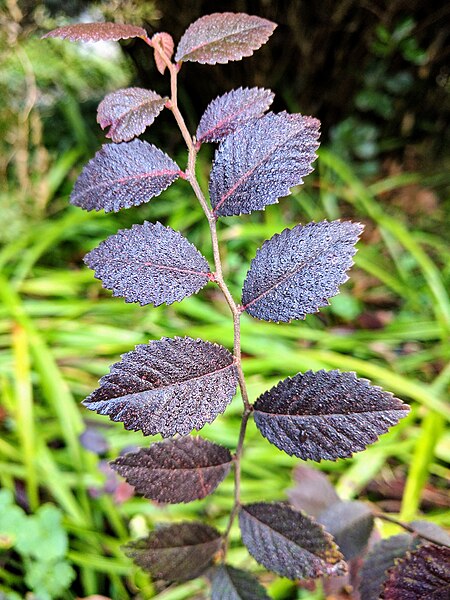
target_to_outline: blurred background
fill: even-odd
[[[232,329],[226,305],[213,287],[170,307],[142,308],[111,297],[83,264],[82,257],[108,235],[145,219],[178,228],[210,258],[209,233],[189,186],[181,180],[152,202],[114,215],[92,214],[70,206],[67,199],[80,170],[106,139],[96,123],[96,106],[107,92],[134,84],[168,94],[168,81],[156,71],[150,49],[140,40],[85,45],[39,38],[49,29],[72,22],[106,20],[144,25],[148,32],[169,31],[177,41],[190,22],[205,14],[226,10],[263,16],[280,24],[266,46],[244,61],[212,67],[187,63],[180,72],[180,104],[192,132],[210,100],[239,85],[270,87],[276,94],[274,109],[314,115],[322,120],[322,149],[313,174],[287,198],[255,215],[223,219],[219,225],[227,280],[237,299],[250,261],[264,240],[294,224],[342,217],[362,221],[366,227],[349,280],[327,308],[301,322],[278,325],[242,318],[244,366],[252,399],[282,378],[309,369],[353,370],[410,403],[412,413],[380,441],[352,459],[314,465],[329,476],[341,498],[368,500],[408,521],[419,517],[445,527],[450,525],[447,487],[450,455],[449,408],[444,396],[450,379],[449,348],[450,309],[446,288],[450,267],[447,233],[449,175],[449,7],[442,2],[413,0],[234,1],[106,0],[100,2],[1,0],[0,9],[0,369],[0,599],[84,598],[97,593],[115,600],[129,598],[175,600],[207,597],[207,584],[201,580],[163,589],[131,564],[119,547],[130,538],[145,535],[158,522],[200,517],[220,528],[225,526],[232,499],[233,478],[228,477],[213,496],[188,505],[164,507],[133,496],[131,488],[108,469],[108,460],[127,450],[153,441],[85,411],[79,404],[122,353],[154,338],[191,335],[232,347]],[[243,501],[282,500],[293,485],[292,470],[299,462],[271,446],[250,425],[243,465]],[[144,136],[185,165],[186,153],[169,111],[164,111]],[[237,397],[224,415],[201,434],[234,450],[241,410]],[[266,573],[262,578],[274,599],[324,599],[322,585],[311,590]],[[238,543],[239,533],[235,527],[230,555],[233,564],[259,569]],[[205,147],[199,157],[199,178],[206,189],[213,147]],[[398,532],[394,524],[376,523],[381,536]]]

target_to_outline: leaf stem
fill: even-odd
[[[155,44],[155,48],[169,70],[171,82],[171,96],[168,107],[172,112],[188,149],[188,162],[186,172],[186,178],[189,182],[199,202],[208,221],[212,245],[214,264],[214,281],[221,291],[232,313],[234,338],[233,351],[234,359],[238,374],[239,386],[244,407],[237,446],[234,458],[234,478],[235,484],[233,505],[226,530],[223,536],[223,558],[227,550],[229,534],[240,505],[241,460],[246,429],[249,417],[253,409],[249,399],[242,367],[240,333],[240,316],[242,311],[235,301],[224,279],[216,224],[217,220],[209,206],[196,176],[196,160],[199,146],[190,134],[183,117],[178,107],[177,96],[177,77],[179,69],[177,65],[172,62],[159,44]]]
[[[374,510],[373,509],[372,514],[374,518],[378,518],[391,523],[395,524],[399,526],[405,530],[422,538],[434,544],[438,543],[435,538],[431,537],[426,534],[421,532],[416,528],[414,526],[404,522],[390,515]]]

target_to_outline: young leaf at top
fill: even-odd
[[[105,145],[85,167],[76,182],[71,197],[71,203],[86,210],[105,210],[105,212],[117,211],[144,203],[157,196],[174,182],[180,175],[181,171],[174,161],[158,148],[141,140],[134,140],[127,143]]]
[[[242,506],[239,515],[239,521],[243,541],[252,556],[260,563],[268,569],[290,579],[305,578],[315,578],[325,575],[340,575],[346,571],[342,556],[332,538],[321,525],[311,518],[281,503],[256,503]]]
[[[352,258],[357,251],[354,247],[363,228],[361,224],[347,221],[310,223],[305,226],[298,225],[291,230],[287,229],[264,242],[252,262],[243,286],[242,307],[246,312],[259,319],[269,321],[286,322],[292,319],[304,319],[306,315],[317,312],[319,308],[329,304],[328,299],[337,294],[340,285],[349,279],[345,272],[354,264]]]
[[[105,288],[113,290],[113,296],[123,296],[127,302],[138,302],[142,305],[151,304],[158,306],[163,303],[171,304],[197,292],[208,283],[209,266],[206,260],[194,246],[178,232],[157,223],[145,222],[141,225],[134,224],[131,229],[123,230],[105,240],[85,257],[85,263],[95,271],[95,276],[102,281]]]
[[[450,593],[450,548],[430,544],[421,546],[413,552],[408,552],[405,558],[399,561],[390,569],[381,597],[385,600],[448,600]]]
[[[216,142],[221,141],[252,118],[256,118],[260,116],[268,109],[274,98],[274,94],[270,90],[254,87],[256,88],[240,88],[229,92],[223,95],[218,97],[209,104],[201,118],[196,134],[197,141],[201,143],[206,142]]]
[[[374,522],[373,516],[370,508],[367,503],[356,501],[339,501],[328,508],[319,515],[317,519],[333,537],[345,559],[347,561],[362,555],[368,543],[373,528]]]
[[[412,549],[417,546],[419,540],[410,534],[400,534],[380,541],[376,543],[367,555],[362,566],[360,588],[361,599],[368,600],[379,600],[383,585],[387,577],[387,570],[394,566],[395,559],[405,556],[407,551]]]
[[[340,500],[333,486],[330,482],[325,474],[318,470],[299,464],[293,469],[293,477],[295,485],[287,491],[288,498],[293,508],[306,512],[309,515],[317,518],[319,514]]]
[[[128,24],[122,24],[106,22],[101,22],[97,23],[81,23],[60,27],[49,32],[42,36],[42,38],[56,38],[67,39],[71,41],[93,42],[104,41],[117,41],[122,39],[137,38],[139,37],[145,39],[147,35],[146,31],[141,27]]]
[[[200,522],[184,522],[172,525],[164,526],[150,533],[148,537],[128,543],[125,547],[127,556],[133,559],[135,563],[145,570],[149,572],[154,579],[160,579],[170,582],[183,582],[200,576],[210,565],[215,554],[220,548],[222,539],[219,532],[213,528]]]
[[[175,58],[176,62],[189,61],[207,64],[225,63],[250,56],[266,42],[278,25],[272,22],[257,16],[250,16],[244,13],[237,13],[225,12],[203,16],[190,25],[183,35],[178,45]]]
[[[267,205],[276,203],[280,197],[290,194],[290,187],[304,183],[302,178],[313,170],[311,165],[316,158],[315,152],[319,146],[318,140],[320,123],[317,119],[283,112],[279,114],[270,113],[250,122],[227,137],[217,150],[211,172],[209,188],[212,207],[215,216],[231,216],[263,209]]]
[[[363,379],[358,379],[354,373],[342,373],[337,370],[327,372],[323,370],[314,373],[310,371],[284,380],[259,397],[254,405],[254,417],[256,425],[262,434],[273,444],[290,455],[294,455],[304,460],[310,459],[319,462],[323,459],[333,460],[348,457],[376,441],[379,436],[408,414],[409,407],[389,393]]]
[[[106,136],[116,143],[124,141],[128,141],[144,132],[146,127],[150,126],[164,107],[167,98],[163,98],[155,92],[141,88],[133,87],[119,90],[107,95],[99,105],[97,112],[97,121],[103,129],[110,126],[110,129]]]
[[[154,49],[154,58],[157,69],[163,75],[167,66],[157,49],[158,45],[167,57],[169,59],[171,59],[174,51],[174,43],[173,39],[171,35],[165,32],[158,32],[151,38],[151,42]]]
[[[227,565],[223,565],[213,570],[212,579],[211,600],[270,600],[265,590],[254,576],[247,572]]]
[[[110,463],[113,469],[126,478],[127,482],[135,487],[137,492],[152,500],[168,503],[190,502],[194,500],[203,498],[212,493],[229,472],[232,462],[232,458],[228,449],[199,437],[188,437],[181,438],[153,444],[148,448],[143,448],[135,453],[129,453],[116,459]]]
[[[237,371],[233,357],[224,347],[198,339],[176,337],[172,339],[167,338],[136,346],[136,349],[123,355],[121,361],[112,365],[109,374],[101,378],[100,387],[84,400],[83,404],[89,409],[108,416],[114,421],[121,421],[126,429],[141,430],[145,436],[159,433],[165,438],[176,434],[185,435],[211,422],[224,411],[235,393],[238,381]]]

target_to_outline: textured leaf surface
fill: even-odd
[[[234,13],[227,12],[208,15],[200,18],[190,25],[183,35],[178,45],[175,61],[189,61],[207,64],[226,63],[230,61],[237,60],[250,56],[265,43],[276,28],[276,24],[257,16],[250,16],[244,13]]]
[[[317,519],[333,537],[344,557],[346,562],[361,555],[367,546],[373,528],[374,522],[371,510],[367,503],[356,501],[339,501],[328,508],[319,515]]]
[[[413,552],[407,554],[406,558],[398,562],[389,572],[382,596],[383,600],[447,600],[450,596],[450,548],[430,544],[421,546]]]
[[[341,574],[345,572],[345,564],[340,553],[329,534],[324,531],[323,527],[311,518],[281,503],[256,503],[243,506],[239,514],[239,520],[243,542],[253,557],[268,569],[291,579],[304,578],[316,578],[324,575]]]
[[[146,436],[161,433],[164,438],[177,434],[185,435],[213,421],[219,413],[223,412],[235,393],[237,385],[237,372],[232,355],[222,346],[186,337],[170,339],[166,338],[137,346],[135,350],[124,354],[121,361],[111,366],[110,373],[100,379],[100,387],[84,400],[85,406],[91,410],[107,415],[114,421],[122,421],[126,429],[141,430]]]
[[[97,116],[97,121],[103,129],[110,126],[110,131],[105,135],[114,142],[128,141],[144,132],[147,127],[152,124],[154,120],[164,107],[166,100],[155,92],[141,88],[133,87],[119,90],[107,95],[98,107]]]
[[[110,466],[122,476],[126,478],[127,482],[135,487],[137,492],[150,499],[160,502],[171,503],[190,502],[194,500],[203,498],[214,491],[217,486],[227,475],[231,466],[232,458],[228,449],[199,437],[185,437],[153,444],[149,448],[141,449],[136,453],[129,453],[112,461]]]
[[[387,574],[388,569],[394,566],[395,559],[405,556],[407,551],[413,549],[417,543],[414,537],[410,534],[400,534],[380,541],[376,543],[366,557],[362,567],[360,589],[361,599],[368,600],[379,600]]]
[[[65,26],[55,29],[42,36],[44,38],[56,38],[67,39],[71,41],[96,42],[99,41],[117,41],[123,39],[135,38],[139,37],[143,38],[147,37],[146,31],[142,28],[134,25],[113,23],[82,23]]]
[[[310,223],[306,226],[298,225],[291,230],[286,229],[280,234],[276,234],[262,245],[252,262],[244,283],[242,299],[243,309],[254,317],[267,321],[286,322],[292,319],[304,319],[306,315],[317,312],[319,308],[327,305],[330,298],[338,293],[340,285],[349,279],[346,273],[353,263],[352,258],[356,252],[354,247],[362,230],[362,224],[345,221]]]
[[[276,203],[280,197],[290,194],[290,187],[304,183],[302,178],[312,171],[312,163],[316,158],[315,152],[319,145],[318,141],[320,124],[318,120],[298,114],[288,114],[284,112],[278,114],[270,113],[250,122],[237,131],[228,136],[217,149],[210,177],[209,191],[214,214],[218,216],[231,216],[263,209],[267,205]]]
[[[154,58],[157,69],[163,75],[167,67],[156,47],[159,46],[163,51],[169,59],[171,59],[174,51],[174,43],[173,39],[171,35],[165,32],[159,32],[154,35],[151,39],[152,44],[154,48]]]
[[[127,556],[133,559],[135,563],[145,570],[149,572],[154,579],[181,582],[196,578],[208,568],[215,554],[220,549],[221,539],[219,532],[210,526],[197,522],[186,522],[162,527],[154,531],[147,537],[130,543],[125,546]]]
[[[105,145],[85,167],[76,182],[71,197],[71,203],[86,210],[105,210],[105,212],[118,211],[123,208],[139,205],[158,195],[179,177],[181,171],[174,161],[158,148],[141,140],[134,140],[127,143]]]
[[[320,471],[303,465],[299,465],[294,468],[293,477],[295,485],[287,491],[288,498],[293,508],[306,512],[309,515],[317,518],[319,514],[340,500],[333,486],[329,481],[326,475]]]
[[[210,269],[206,260],[194,246],[178,232],[157,223],[145,222],[141,225],[133,225],[132,229],[122,230],[105,240],[85,257],[86,264],[95,271],[95,276],[102,281],[105,288],[113,290],[113,296],[122,296],[129,302],[138,302],[142,305],[151,304],[158,306],[163,303],[171,304],[199,291],[209,281],[208,276]]]
[[[211,600],[270,600],[264,588],[259,583],[257,579],[248,572],[225,565],[215,569],[212,578]]]
[[[256,88],[240,88],[229,92],[223,95],[218,97],[209,104],[201,118],[196,134],[197,141],[202,142],[216,142],[222,140],[249,120],[260,116],[268,109],[274,98],[274,94],[270,90],[254,87]]]
[[[409,407],[396,398],[364,379],[358,379],[354,373],[342,373],[337,370],[327,372],[322,370],[315,373],[311,371],[284,380],[258,398],[254,406],[254,416],[256,425],[263,435],[273,444],[290,455],[294,455],[304,460],[310,459],[318,462],[323,459],[333,460],[350,456],[376,441],[378,436],[394,425],[409,413]]]

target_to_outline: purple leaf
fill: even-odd
[[[299,114],[288,114],[284,112],[279,114],[269,113],[258,119],[252,121],[227,137],[219,147],[216,153],[210,177],[209,191],[214,214],[218,216],[231,216],[263,209],[267,205],[276,203],[280,197],[290,194],[290,187],[304,183],[302,178],[313,170],[311,165],[316,158],[315,152],[319,145],[319,121],[311,117],[306,117]]]
[[[370,508],[368,504],[357,501],[338,501],[319,515],[317,519],[333,537],[345,559],[347,561],[362,555],[366,548],[373,528],[374,522],[373,516]]]
[[[110,129],[106,136],[116,142],[128,141],[144,132],[146,127],[150,126],[164,107],[167,98],[163,98],[155,92],[141,88],[132,87],[119,90],[107,95],[98,107],[97,116],[97,121],[103,129],[110,126]]]
[[[178,45],[175,58],[176,62],[189,61],[205,64],[227,63],[229,61],[238,60],[250,56],[266,42],[276,28],[276,24],[272,22],[257,16],[250,16],[244,13],[237,13],[225,12],[203,16],[190,25],[183,35]]]
[[[209,567],[215,554],[220,548],[222,539],[218,531],[207,525],[197,522],[185,522],[161,527],[151,533],[148,537],[128,543],[125,547],[127,556],[133,559],[135,563],[145,570],[149,572],[154,579],[161,579],[169,582],[173,581],[182,582],[198,577]]]
[[[274,95],[270,90],[254,87],[256,88],[240,88],[229,92],[223,95],[218,97],[209,104],[201,118],[196,134],[197,141],[201,143],[206,142],[216,142],[222,140],[251,119],[261,116],[269,107],[273,100]]]
[[[428,542],[432,542],[438,545],[444,545],[450,547],[450,536],[448,532],[444,529],[435,523],[428,521],[420,520],[416,520],[409,523],[410,526],[414,528],[415,534],[420,537],[423,536],[427,537]]]
[[[394,566],[395,559],[404,556],[408,550],[413,549],[418,543],[411,534],[400,534],[377,542],[366,557],[363,564],[361,572],[360,594],[362,600],[379,600],[382,590],[383,584],[387,577],[387,570]]]
[[[396,563],[389,571],[381,597],[385,600],[448,600],[450,593],[450,548],[430,544],[421,546],[413,552],[408,552],[405,558]]]
[[[157,196],[174,182],[180,176],[181,171],[174,161],[158,148],[141,140],[134,140],[127,143],[105,145],[85,167],[76,182],[71,197],[71,203],[86,210],[105,210],[105,212],[117,211],[144,203]]]
[[[111,462],[111,466],[132,485],[135,486],[137,492],[152,500],[168,503],[190,502],[194,500],[203,498],[212,493],[218,485],[227,475],[231,466],[232,458],[228,449],[198,437],[188,437],[181,438],[153,444],[149,448],[141,449],[136,453],[130,453],[120,457]]]
[[[299,465],[294,468],[293,475],[295,485],[287,491],[288,498],[292,506],[297,510],[301,510],[314,517],[317,518],[320,513],[340,500],[334,488],[324,473],[312,468],[303,465]]]
[[[224,565],[217,568],[213,571],[212,577],[211,600],[270,600],[265,590],[254,576],[247,572],[227,565]]]
[[[323,459],[333,460],[351,456],[377,440],[378,436],[387,430],[408,414],[409,407],[396,398],[364,379],[358,379],[354,373],[342,373],[337,370],[327,372],[322,370],[315,373],[311,371],[284,380],[258,398],[254,406],[254,416],[257,427],[266,438],[277,447],[290,455],[294,455],[304,460],[310,459],[319,462]]]
[[[154,49],[154,58],[157,69],[163,75],[167,66],[156,47],[160,47],[169,60],[171,59],[174,51],[174,43],[173,39],[171,35],[165,32],[158,32],[151,38],[151,42]]]
[[[105,240],[85,257],[85,263],[95,271],[95,276],[102,281],[105,288],[113,290],[113,296],[123,296],[127,302],[138,302],[142,305],[151,304],[158,306],[164,303],[171,304],[197,292],[208,283],[210,269],[206,260],[194,246],[178,232],[157,223],[144,222],[141,226],[136,224],[130,229],[121,231]]]
[[[108,416],[114,421],[122,421],[126,429],[141,430],[145,436],[159,433],[165,438],[176,434],[185,435],[194,429],[200,429],[223,412],[235,393],[238,380],[237,371],[233,357],[224,347],[197,339],[179,337],[172,339],[167,338],[136,346],[135,350],[124,354],[121,361],[111,366],[110,373],[100,379],[100,387],[84,400],[83,404],[89,409]]]
[[[243,541],[250,553],[257,561],[268,569],[290,579],[307,578],[315,578],[325,575],[336,575],[345,573],[345,564],[341,555],[331,536],[316,521],[302,513],[295,511],[288,506],[280,503],[256,503],[243,506],[239,514],[239,520]]]
[[[71,41],[93,42],[102,41],[117,41],[122,39],[137,38],[147,38],[147,32],[142,28],[134,25],[126,24],[110,23],[101,22],[99,23],[81,23],[57,28],[45,34],[42,38],[56,38],[67,39]]]
[[[107,440],[98,429],[88,426],[81,434],[79,437],[80,444],[86,449],[96,454],[105,454],[109,448],[109,444]]]
[[[256,318],[268,321],[286,322],[292,319],[304,319],[306,315],[317,312],[319,308],[329,304],[328,299],[337,294],[341,284],[348,280],[346,273],[353,263],[352,257],[356,252],[354,247],[363,228],[361,224],[347,221],[310,223],[305,226],[298,225],[291,230],[286,229],[280,234],[276,234],[269,240],[265,241],[253,260],[244,283],[242,299],[243,309]]]

